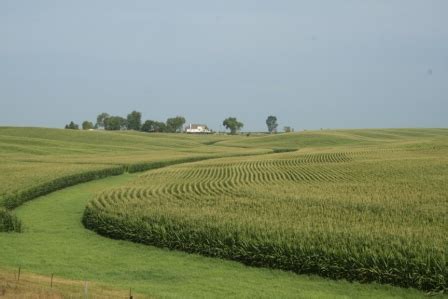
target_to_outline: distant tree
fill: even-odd
[[[186,121],[184,117],[180,116],[177,116],[173,118],[168,118],[166,122],[166,128],[167,132],[172,132],[172,133],[176,132],[180,132],[182,129],[182,128]]]
[[[110,116],[112,117],[105,118],[104,121],[104,126],[105,130],[119,130],[126,129],[126,119],[123,118],[119,116]]]
[[[141,128],[141,131],[148,132],[165,132],[167,131],[166,126],[167,125],[163,122],[156,121],[152,120],[149,120],[145,121]]]
[[[167,132],[167,125],[163,122],[156,121],[154,124],[154,132]]]
[[[70,123],[65,126],[65,130],[66,129],[78,130],[79,129],[79,125],[74,123],[72,120]]]
[[[79,125],[75,123],[72,121],[69,126],[70,129],[79,130]]]
[[[276,131],[278,126],[277,119],[276,117],[271,115],[272,116],[268,116],[267,120],[266,118],[266,122],[268,129],[269,133],[277,132]]]
[[[103,113],[105,112],[102,113],[97,116],[97,120],[96,124],[97,128],[105,128],[105,119],[109,118],[111,116],[107,113]]]
[[[127,115],[127,129],[130,130],[135,130],[137,131],[141,129],[141,113],[136,111],[132,111],[131,113]]]
[[[243,123],[238,121],[235,117],[227,117],[223,122],[223,126],[224,126],[231,131],[231,134],[236,134],[236,132],[240,130],[244,125]]]
[[[285,126],[283,130],[284,130],[285,133],[288,133],[293,131],[293,129],[289,126]]]
[[[93,123],[89,121],[84,121],[82,124],[82,129],[85,130],[93,129],[94,127]]]
[[[146,120],[141,127],[141,131],[146,132],[154,132],[155,130],[155,125],[156,121],[150,120]]]

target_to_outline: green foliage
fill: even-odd
[[[88,132],[76,130],[66,130],[35,128],[14,128],[0,127],[0,207],[7,198],[11,207],[29,199],[84,180],[82,173],[90,174],[107,169],[121,167],[133,171],[142,170],[152,168],[153,162],[168,161],[197,157],[210,157],[269,152],[269,150],[235,148],[221,147],[219,145],[209,146],[204,141],[211,141],[215,143],[230,137],[226,136],[198,136],[163,134],[154,134],[149,138],[147,134],[131,131],[94,131]]]
[[[220,144],[228,146],[254,148],[294,148],[315,147],[319,147],[366,144],[364,145],[383,143],[385,140],[374,138],[367,138],[363,136],[359,136],[357,130],[338,131],[315,131],[297,132],[293,134],[279,134],[267,135],[267,134],[256,136],[256,138],[244,139],[233,139],[231,138],[221,142]],[[365,130],[368,131],[375,131],[373,130]],[[398,136],[396,138],[401,139]]]
[[[243,123],[238,121],[235,117],[227,117],[223,122],[223,126],[227,127],[226,128],[226,129],[230,129],[232,135],[236,134],[236,132],[240,130],[244,125]]]
[[[278,153],[291,152],[297,151],[297,149],[291,148],[274,148],[272,149],[274,153]]]
[[[166,131],[172,133],[179,132],[183,129],[182,128],[186,121],[184,117],[180,116],[177,116],[173,118],[168,118],[166,122]]]
[[[170,165],[173,160],[188,161],[227,155],[243,155],[300,148],[300,151],[253,157],[219,159],[153,170],[127,186],[98,195],[87,207],[93,214],[84,216],[111,236],[237,260],[252,265],[286,269],[302,273],[316,273],[323,276],[413,286],[423,289],[442,290],[446,287],[446,265],[444,256],[446,245],[446,184],[448,140],[447,129],[357,130],[312,132],[256,136],[196,136],[165,134],[149,135],[137,132],[91,132],[29,128],[0,128],[0,205],[4,198],[67,176],[114,167],[137,171]],[[5,245],[0,252],[0,264],[15,260],[3,256]],[[65,193],[59,200],[62,204],[72,193]],[[33,265],[43,266],[34,260]]]
[[[448,147],[440,146],[448,143],[446,132],[433,130],[426,134],[393,132],[389,140],[367,137],[365,131],[353,131],[321,133],[322,140],[312,141],[322,146],[291,152],[289,147],[275,149],[278,154],[239,158],[226,158],[164,168],[143,175],[126,186],[109,190],[99,195],[87,205],[83,218],[85,226],[105,236],[239,261],[252,266],[262,266],[339,279],[384,283],[430,291],[444,291],[448,288],[446,257],[447,231],[446,176],[448,169]],[[260,137],[267,144],[277,144],[278,138],[274,136]],[[383,134],[389,135],[389,131],[383,130]],[[288,134],[289,138],[295,138],[294,134]],[[335,134],[344,138],[336,139]]]
[[[126,121],[127,129],[130,130],[134,130],[138,131],[140,130],[142,125],[141,122],[141,113],[136,111],[132,111],[131,113],[127,115],[127,123]]]
[[[272,116],[268,116],[268,118],[266,120],[266,124],[268,128],[268,132],[271,133],[276,132],[278,126],[277,119],[276,117],[271,115]]]
[[[146,120],[143,124],[141,128],[141,131],[146,132],[155,132],[154,125],[155,127],[155,121],[151,120]]]
[[[148,120],[142,125],[141,130],[141,131],[146,132],[165,132],[167,131],[166,124],[162,122],[150,120]]]
[[[125,297],[130,287],[137,298],[225,298],[229,297],[248,298],[330,298],[334,299],[359,298],[422,298],[425,294],[414,289],[404,289],[384,285],[351,283],[343,280],[333,281],[313,276],[296,275],[290,272],[259,268],[247,267],[239,263],[194,255],[105,238],[85,229],[80,222],[87,201],[103,190],[119,186],[136,178],[138,176],[126,174],[78,185],[49,194],[18,208],[16,213],[28,228],[24,234],[0,233],[0,281],[2,281],[2,270],[11,269],[10,273],[17,273],[17,265],[22,265],[22,272],[40,273],[39,279],[44,289],[49,289],[50,275],[55,272],[55,278],[73,279],[77,284],[72,285],[82,293],[85,280],[89,282],[89,293],[93,299],[100,284],[128,290],[121,294],[115,294],[112,298]],[[53,284],[53,289],[60,290],[62,281]],[[99,294],[99,298],[109,298],[107,293]],[[77,294],[71,297],[81,297]],[[27,280],[21,278],[20,282]]]
[[[84,121],[82,124],[82,129],[85,130],[89,130],[94,128],[94,126],[92,122],[88,121]]]
[[[293,129],[289,126],[284,126],[284,129],[283,129],[285,133],[289,133],[294,131],[294,129]]]
[[[110,116],[112,117],[105,118],[104,121],[104,126],[105,130],[121,130],[126,129],[127,125],[127,120],[119,116]]]
[[[78,130],[79,129],[79,125],[74,123],[72,120],[70,123],[65,126],[65,130],[66,129]]]
[[[22,225],[20,220],[14,215],[9,211],[5,209],[0,207],[0,232],[21,232],[22,230]]]
[[[154,123],[154,132],[158,132],[162,133],[164,132],[168,132],[167,126],[164,122],[160,122],[158,121]]]
[[[109,176],[118,175],[124,173],[124,168],[119,166],[120,167],[113,167],[97,170],[86,171],[81,173],[64,176],[59,177],[51,181],[38,185],[34,187],[8,194],[3,197],[3,206],[9,209],[15,208],[27,201],[37,197],[66,187],[93,180]]]
[[[245,233],[243,226],[238,230],[224,229],[210,222],[204,223],[199,220],[191,221],[162,216],[146,218],[131,215],[121,216],[101,211],[89,204],[84,212],[83,221],[84,225],[102,235],[115,239],[121,239],[215,257],[235,260],[248,265],[276,268],[303,274],[314,274],[335,279],[345,279],[352,281],[388,283],[404,287],[413,287],[428,291],[442,291],[447,289],[446,278],[447,273],[445,264],[429,251],[421,252],[422,258],[416,258],[412,253],[408,253],[398,246],[385,246],[384,251],[370,250],[377,246],[376,240],[366,241],[363,236],[349,236],[336,233],[319,237],[303,234],[288,237],[300,239],[300,243],[289,243],[284,240],[279,240],[273,235],[266,235],[260,232]],[[388,242],[397,243],[395,238],[382,240]],[[349,247],[359,245],[359,249]],[[398,239],[398,243],[405,241]]]
[[[111,116],[107,113],[104,112],[102,113],[97,116],[97,120],[96,125],[98,128],[104,128],[105,126],[105,120]]]
[[[197,156],[193,157],[187,157],[185,158],[161,161],[148,162],[132,164],[127,166],[126,170],[130,173],[140,172],[143,171],[160,168],[172,165],[183,163],[199,161],[205,160],[213,158],[213,156]]]

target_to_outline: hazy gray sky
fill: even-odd
[[[169,116],[182,115],[190,122],[205,123],[217,130],[226,116],[235,116],[245,123],[245,130],[265,130],[265,119],[270,114],[276,115],[281,126],[290,125],[297,129],[388,127],[448,127],[448,0],[350,0],[268,1],[258,0],[120,1],[0,0],[0,125],[24,125],[62,127],[69,121],[94,120],[101,111],[124,116],[133,109],[143,112],[143,119],[165,120]]]

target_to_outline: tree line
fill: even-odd
[[[112,116],[104,112],[98,115],[95,123],[86,120],[81,125],[83,130],[97,129],[112,130],[131,130],[147,132],[174,133],[181,132],[186,121],[183,116],[178,116],[169,118],[164,122],[153,120],[147,120],[142,123],[142,113],[135,110],[128,114],[126,118],[119,116]],[[243,122],[238,121],[236,117],[227,117],[222,124],[226,129],[230,130],[230,134],[237,134],[244,126]],[[269,133],[276,133],[278,125],[276,116],[271,115],[266,119],[266,123]],[[77,124],[72,121],[64,127],[66,129],[72,129],[76,130],[80,129],[78,124]],[[289,127],[284,127],[284,132],[290,132],[294,130]]]
[[[164,122],[152,120],[147,120],[142,122],[142,113],[137,111],[133,111],[128,114],[126,118],[119,116],[113,116],[104,112],[98,115],[95,124],[89,121],[84,121],[82,124],[82,130],[98,129],[111,130],[111,131],[118,130],[131,130],[149,132],[164,132],[171,133],[180,132],[186,121],[184,117],[180,116],[169,118]],[[79,129],[79,125],[72,121],[64,127],[66,129]]]

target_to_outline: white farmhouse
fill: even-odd
[[[185,128],[185,132],[188,133],[211,133],[211,132],[206,125],[198,124],[190,124]]]

